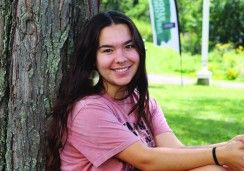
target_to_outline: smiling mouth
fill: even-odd
[[[124,72],[128,70],[130,70],[128,69],[132,66],[128,66],[128,67],[117,68],[113,69],[112,70],[116,72]]]

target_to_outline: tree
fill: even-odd
[[[244,12],[243,14],[244,8],[244,0],[233,0],[231,1],[227,0],[223,0],[221,1],[212,1],[210,21],[210,40],[213,42],[210,44],[214,45],[217,43],[232,43],[236,46],[240,45],[244,46]]]
[[[244,45],[244,31],[243,33],[244,27],[244,12],[243,14],[244,6],[244,0],[215,0],[210,2],[210,24],[209,33],[210,49],[216,45],[214,44],[221,43],[233,43],[235,46]],[[179,9],[179,13],[180,27],[182,35],[181,40],[182,40],[183,50],[186,45],[186,51],[190,51],[194,53],[199,53],[200,51],[202,19],[202,9],[203,1],[201,0],[198,1],[184,0],[177,1]]]
[[[106,11],[109,10],[116,10],[124,13],[133,19],[136,19],[143,20],[149,23],[150,21],[149,11],[149,7],[148,0],[101,0],[101,6],[102,10]]]
[[[43,1],[19,0],[11,0],[13,1],[2,0],[0,3],[0,143],[0,171],[7,170],[24,170],[26,171],[43,170],[45,163],[45,132],[50,109],[62,78],[65,73],[65,69],[69,66],[69,58],[72,56],[73,50],[79,36],[81,28],[85,21],[98,12],[99,0],[68,0],[64,1],[52,0]]]
[[[194,54],[196,53],[200,53],[201,48],[202,20],[202,6],[203,2],[202,0],[194,1],[186,0],[182,0],[180,1],[176,1],[177,3],[179,15],[179,21],[181,36],[181,46],[183,51],[190,52]]]

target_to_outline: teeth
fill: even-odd
[[[129,67],[124,68],[114,69],[115,72],[123,72],[127,71]]]

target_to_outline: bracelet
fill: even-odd
[[[218,161],[216,154],[216,147],[213,147],[212,150],[212,154],[214,161],[216,165],[221,166]]]

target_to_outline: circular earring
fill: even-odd
[[[99,79],[99,74],[97,70],[93,70],[91,74],[91,76],[93,83],[94,86],[98,83]]]

